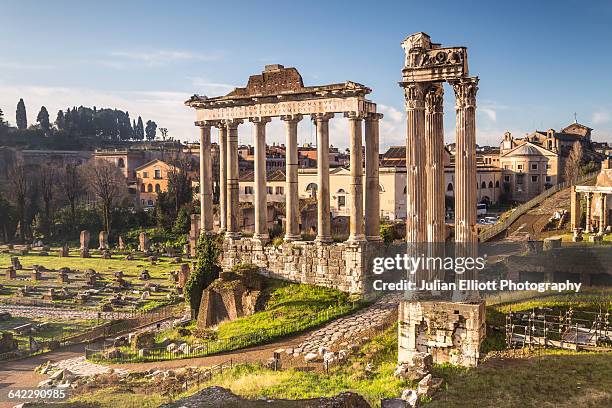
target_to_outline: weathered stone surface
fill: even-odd
[[[257,311],[259,306],[261,293],[262,280],[255,270],[249,269],[231,273],[224,274],[224,278],[216,280],[203,292],[198,315],[197,327],[201,329],[214,325],[223,320],[233,320],[239,317],[250,315]]]
[[[143,331],[144,332],[139,332],[134,335],[131,342],[131,348],[135,351],[145,348],[153,348],[155,345],[155,338],[156,334],[155,332]]]

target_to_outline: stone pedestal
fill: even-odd
[[[64,244],[59,250],[58,255],[59,253],[59,257],[69,257],[69,248],[67,244]]]
[[[118,239],[118,248],[120,251],[124,251],[125,249],[125,244],[122,236],[119,236]]]
[[[99,245],[98,249],[102,251],[105,250],[109,249],[108,238],[108,232],[104,231],[100,231],[99,234]]]
[[[89,249],[90,235],[89,231],[85,230],[82,230],[80,234],[80,256],[83,258],[90,258]]]
[[[425,301],[402,301],[399,307],[399,336],[398,359],[400,364],[412,361],[416,353],[428,353],[432,355],[434,364],[449,363],[469,367],[476,366],[480,358],[479,348],[486,335],[485,310],[485,302],[475,303],[468,303]]]
[[[190,269],[188,264],[182,264],[178,276],[178,284],[177,286],[182,290],[183,290],[190,276]]]
[[[139,235],[139,250],[142,252],[149,253],[151,250],[150,245],[150,241],[146,232],[141,232]]]
[[[6,270],[5,277],[7,279],[12,280],[16,279],[16,271],[13,266],[9,266]]]

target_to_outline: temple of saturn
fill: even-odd
[[[213,215],[210,147],[212,127],[217,128],[220,148],[220,232],[225,234],[223,253],[223,268],[227,269],[238,263],[249,263],[258,265],[262,274],[293,281],[332,287],[348,292],[364,294],[366,290],[366,265],[380,243],[379,176],[379,121],[383,115],[376,112],[376,104],[365,98],[372,90],[352,81],[322,86],[304,86],[301,76],[295,68],[286,68],[281,65],[268,65],[262,74],[250,76],[246,88],[237,88],[224,96],[210,98],[195,95],[185,104],[196,109],[196,126],[200,127],[200,156],[201,210],[198,234],[213,232]],[[350,233],[347,242],[334,243],[331,234],[329,174],[329,122],[337,116],[347,118],[349,125],[351,186],[350,193]],[[286,213],[284,243],[279,247],[268,245],[266,189],[266,125],[275,117],[279,117],[286,125]],[[318,215],[315,241],[301,241],[298,187],[298,151],[297,138],[299,121],[310,116],[316,128],[318,185],[317,190]],[[252,238],[242,237],[239,225],[238,127],[246,121],[252,122],[255,151],[255,230]],[[365,180],[363,180],[362,149],[365,138]]]
[[[463,47],[444,48],[432,42],[426,33],[415,33],[401,43],[406,55],[400,85],[404,90],[407,119],[406,157],[407,179],[407,216],[406,225],[408,253],[417,256],[423,253],[436,257],[453,255],[445,252],[445,204],[443,153],[444,145],[443,116],[443,82],[449,83],[455,92],[456,125],[455,184],[455,257],[476,257],[478,242],[476,220],[476,95],[478,88],[478,78],[468,76],[467,48]],[[480,344],[485,335],[485,307],[477,292],[455,292],[449,296],[411,292],[399,306],[399,341],[398,358],[400,364],[410,365],[422,353],[431,354],[435,363],[449,362],[472,367],[478,362]],[[419,285],[421,280],[450,280],[439,270],[418,270],[411,278]],[[468,270],[461,275],[456,275],[454,279],[477,279],[475,270]]]

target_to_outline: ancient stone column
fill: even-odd
[[[225,122],[221,121],[217,125],[219,132],[219,181],[220,185],[219,192],[219,206],[220,232],[222,233],[226,231],[227,227],[227,151],[227,128]]]
[[[455,228],[456,256],[469,257],[476,257],[478,241],[476,219],[477,194],[476,187],[476,127],[475,123],[476,103],[476,95],[478,88],[478,78],[464,78],[452,82],[456,98],[456,142],[455,165]],[[456,301],[473,299],[478,297],[478,292],[466,293],[457,292],[453,296]],[[457,279],[476,279],[475,270],[467,270],[462,276],[457,275]]]
[[[100,231],[99,234],[99,250],[105,250],[109,248],[108,241],[108,233],[105,231]]]
[[[362,148],[362,122],[363,116],[357,112],[349,112],[344,115],[349,119],[350,157],[350,171],[351,179],[349,188],[350,194],[350,216],[349,235],[348,242],[354,242],[363,241],[365,238],[364,232],[363,207],[363,182],[362,175],[363,171]]]
[[[365,174],[366,178],[365,185],[365,210],[364,214],[365,222],[365,236],[368,241],[380,241],[380,212],[379,149],[379,121],[384,116],[379,113],[368,114],[365,120]]]
[[[581,218],[580,193],[576,191],[576,186],[571,186],[570,207],[570,223],[571,231],[573,231],[577,228],[580,228]]]
[[[254,179],[255,183],[255,229],[253,239],[260,241],[263,245],[267,242],[269,238],[267,222],[267,188],[266,165],[266,148],[265,125],[272,120],[268,117],[256,117],[248,119],[253,123],[253,131],[255,150],[255,161],[254,165],[255,173]]]
[[[227,130],[228,128],[227,146],[227,202],[226,206],[227,210],[227,228],[226,237],[231,238],[239,238],[240,234],[239,225],[239,197],[238,142],[238,125],[244,122],[240,119],[226,120]]]
[[[298,122],[303,118],[301,114],[281,116],[281,119],[286,122],[286,186],[285,190],[286,206],[286,228],[284,240],[287,241],[299,240],[301,238],[300,231],[299,197],[298,192],[298,157],[297,132]]]
[[[590,233],[592,232],[591,225],[591,203],[592,193],[587,192],[585,195],[586,201],[586,212],[585,210],[586,216],[586,220],[585,231],[586,233]]]
[[[605,229],[608,225],[608,214],[607,205],[608,195],[604,193],[602,193],[602,212],[603,228],[605,232]]]
[[[425,98],[425,146],[427,181],[426,185],[427,203],[426,219],[427,229],[427,240],[431,243],[443,243],[445,240],[445,197],[444,174],[444,158],[443,154],[444,148],[443,111],[443,96],[444,92],[441,84],[431,86],[427,92]]]
[[[82,230],[80,234],[80,256],[83,258],[90,258],[89,249],[90,235],[89,231],[85,230]]]
[[[329,167],[329,119],[334,117],[334,113],[318,113],[311,116],[315,123],[317,135],[317,161],[318,183],[317,200],[318,198],[318,224],[316,242],[332,242],[331,232],[330,211],[330,191],[329,186],[330,182]]]
[[[212,123],[206,122],[200,125],[200,213],[200,229],[202,233],[212,232],[213,227],[213,211],[212,188],[211,138],[211,127]]]
[[[599,224],[599,233],[602,234],[605,232],[606,222],[606,194],[602,192],[599,197],[600,201],[600,205]]]

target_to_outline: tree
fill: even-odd
[[[145,132],[147,140],[151,141],[155,139],[156,135],[157,125],[154,121],[148,120],[146,124]]]
[[[22,242],[24,242],[28,232],[27,225],[30,225],[27,221],[27,202],[31,194],[32,185],[31,181],[32,179],[28,173],[25,166],[22,162],[17,162],[10,171],[9,178],[13,195],[16,212],[16,217],[19,224],[19,235]]]
[[[104,230],[110,234],[111,230],[111,209],[127,194],[127,187],[125,178],[119,169],[113,164],[104,160],[97,160],[93,159],[84,166],[84,171],[86,182],[90,191],[96,198],[99,202],[102,214]]]
[[[174,205],[174,216],[177,216],[181,207],[186,204],[191,203],[193,199],[193,194],[192,181],[190,173],[192,166],[191,160],[186,156],[184,156],[179,153],[176,157],[169,161],[170,167],[167,174],[168,180],[168,194]]]
[[[69,202],[72,219],[75,219],[76,215],[76,202],[84,192],[83,184],[83,178],[76,165],[77,164],[69,163],[59,175],[59,183],[67,201]]]
[[[45,106],[42,106],[37,116],[37,121],[39,124],[42,130],[46,132],[50,129],[50,125],[49,114]]]
[[[47,164],[42,166],[41,166],[38,177],[39,179],[41,195],[44,206],[44,212],[42,221],[43,231],[47,237],[50,236],[51,213],[54,195],[56,190],[57,174],[57,169],[53,166]]]
[[[0,190],[0,240],[6,242],[10,242],[10,237],[15,230],[15,209],[6,198],[4,198]]]
[[[20,99],[17,105],[16,114],[16,120],[17,128],[21,130],[23,130],[27,128],[27,117],[25,104],[23,100],[24,99]]]
[[[59,110],[57,114],[55,124],[58,130],[65,130],[65,125],[66,125],[65,121],[64,112],[61,110]]]
[[[218,278],[221,269],[218,264],[219,250],[218,244],[215,237],[205,234],[201,234],[198,240],[196,250],[198,259],[194,270],[191,274],[185,286],[185,299],[192,311],[192,316],[197,319],[203,290],[207,288],[214,280]]]
[[[4,119],[4,114],[1,108],[0,109],[0,128],[5,127],[7,125]]]
[[[138,140],[144,140],[144,127],[143,122],[141,117],[139,115],[137,124],[135,128],[135,139]]]
[[[572,148],[568,157],[565,161],[564,172],[565,181],[566,181],[573,185],[576,181],[580,174],[581,163],[583,156],[583,148],[581,142],[575,142]]]

